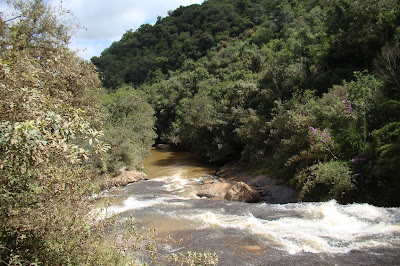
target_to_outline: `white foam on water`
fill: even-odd
[[[190,199],[197,198],[195,191],[190,190],[194,184],[198,184],[204,179],[208,178],[208,176],[197,178],[188,179],[186,176],[186,171],[181,170],[170,176],[165,176],[153,179],[152,181],[160,182],[164,183],[163,189],[171,194],[166,197],[164,196],[160,197],[156,197],[152,199],[140,199],[136,197],[132,196],[123,201],[122,205],[117,205],[108,207],[102,210],[98,209],[93,210],[92,216],[96,217],[96,220],[100,220],[114,216],[114,215],[128,211],[142,209],[158,205],[179,206],[186,207],[190,206],[186,203],[181,201],[174,201],[177,200],[183,200],[185,201]],[[180,195],[187,189],[189,189],[190,195],[187,197]],[[102,196],[109,196],[107,192]],[[117,188],[120,190],[122,188]]]
[[[275,220],[267,220],[256,218],[250,213],[242,215],[232,215],[207,211],[193,215],[187,215],[182,218],[203,222],[201,228],[209,228],[218,227],[235,229],[263,237],[269,243],[292,254],[303,252],[320,253],[324,252],[337,253],[346,253],[351,250],[356,249],[399,246],[400,242],[400,208],[380,208],[365,204],[357,204],[342,206],[333,201],[323,203],[291,204],[279,206],[283,214],[287,210],[299,212],[299,216],[285,217]]]
[[[163,188],[167,191],[170,192],[181,192],[189,185],[190,181],[191,180],[184,177],[186,177],[185,173],[187,172],[183,170],[179,170],[175,174],[167,176],[160,177],[152,180],[157,181],[164,182]]]
[[[189,180],[182,177],[184,177],[184,173],[185,172],[181,171],[171,176],[164,176],[153,180],[165,182],[165,185],[163,185],[163,188],[168,191],[171,192],[179,192],[183,191],[186,186],[188,185],[189,181]]]
[[[164,205],[173,206],[180,206],[185,207],[189,206],[184,202],[178,201],[173,200],[184,200],[185,198],[180,197],[176,196],[166,197],[162,197],[151,199],[139,199],[132,196],[123,201],[122,205],[117,205],[108,207],[102,210],[95,210],[95,212],[99,212],[98,217],[99,220],[112,217],[117,214],[122,213],[129,211],[142,209],[154,206]]]
[[[186,192],[186,199],[190,199],[197,198],[196,194],[197,190],[194,190],[194,185],[199,185],[204,180],[210,178],[210,176],[205,176],[197,178],[187,178],[187,171],[181,170],[170,176],[165,176],[153,179],[151,180],[155,181],[164,182],[163,188],[167,191],[171,193],[177,193],[181,194]]]

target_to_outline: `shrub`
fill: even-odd
[[[306,199],[308,196],[316,200],[326,200],[335,199],[341,202],[346,202],[346,193],[352,190],[354,186],[353,183],[353,177],[352,172],[347,163],[332,160],[328,162],[320,162],[304,169],[295,176],[293,180],[297,185],[300,190],[299,199],[300,200]]]
[[[124,253],[125,248],[117,239],[110,237],[105,238],[105,230],[111,230],[109,226],[113,220],[96,221],[91,213],[93,207],[89,200],[91,194],[97,190],[104,177],[97,166],[104,166],[104,156],[110,147],[102,141],[103,135],[100,130],[104,116],[100,115],[99,92],[99,80],[92,64],[81,59],[66,47],[69,37],[69,30],[57,19],[67,14],[63,11],[60,13],[40,0],[17,0],[8,2],[15,8],[16,17],[3,20],[3,13],[0,20],[0,119],[0,265],[125,265],[136,264],[136,256]],[[147,129],[154,123],[151,117],[151,109],[142,102],[139,94],[126,90],[122,90],[118,99],[119,110],[124,110],[113,117],[117,126],[133,121]],[[140,231],[128,232],[126,237],[133,241],[147,239],[147,235]],[[202,254],[188,254],[189,261],[204,262]],[[144,111],[144,116],[132,117],[131,108],[135,111]],[[121,97],[126,95],[131,96],[126,104]],[[140,145],[148,145],[148,134]]]
[[[16,17],[3,21],[0,16],[1,29],[0,44],[2,51],[0,55],[0,190],[0,264],[26,265],[35,264],[57,265],[66,264],[94,264],[98,262],[108,265],[120,261],[118,250],[110,249],[90,223],[87,215],[90,209],[90,204],[82,199],[92,194],[101,178],[95,164],[102,164],[102,159],[107,147],[101,139],[102,133],[98,130],[101,123],[98,117],[99,105],[94,97],[99,91],[100,82],[92,64],[81,59],[66,47],[69,37],[68,28],[56,18],[65,15],[38,0],[34,1],[10,1],[16,12]]]

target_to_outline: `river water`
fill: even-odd
[[[159,239],[169,236],[179,241],[173,244],[160,244],[161,252],[181,251],[207,251],[216,252],[219,256],[219,265],[378,265],[400,265],[400,208],[381,208],[365,204],[339,205],[334,201],[319,203],[270,204],[266,203],[250,204],[201,198],[194,194],[200,189],[203,180],[213,178],[216,169],[200,163],[189,153],[152,150],[151,155],[145,162],[149,177],[149,181],[142,181],[120,188],[111,189],[105,195],[115,199],[115,204],[107,209],[108,213],[118,214],[119,220],[123,220],[132,215],[140,225],[157,229]]]

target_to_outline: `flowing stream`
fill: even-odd
[[[219,265],[385,265],[400,265],[400,208],[381,208],[365,204],[339,205],[334,201],[319,203],[270,204],[266,203],[250,204],[201,198],[195,195],[200,188],[203,180],[212,178],[216,169],[201,164],[189,153],[152,150],[145,164],[148,171],[149,180],[131,184],[125,187],[112,189],[106,193],[106,196],[115,198],[115,205],[108,208],[108,212],[118,214],[121,221],[132,215],[140,225],[157,229],[159,239],[169,236],[179,241],[173,244],[160,244],[160,250],[164,252],[181,251],[207,251],[216,252],[219,256]]]

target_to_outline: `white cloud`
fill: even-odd
[[[185,6],[197,3],[200,4],[204,0],[109,0],[53,0],[50,2],[57,3],[62,2],[63,6],[73,12],[79,23],[85,29],[77,30],[74,38],[71,44],[71,48],[80,50],[85,49],[79,53],[84,59],[89,59],[93,56],[98,56],[107,47],[111,45],[113,41],[118,41],[127,30],[135,30],[141,25],[147,23],[151,24],[155,22],[158,16],[166,17],[169,10],[173,10],[181,6]]]

